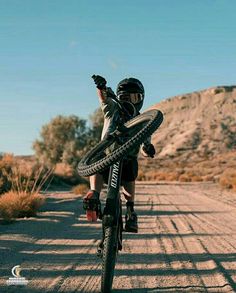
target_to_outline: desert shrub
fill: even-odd
[[[228,169],[223,172],[223,173],[219,178],[219,182],[221,186],[225,188],[232,189],[236,190],[236,173],[235,169]]]
[[[141,181],[145,181],[146,180],[145,177],[146,179],[145,174],[142,170],[139,170],[137,180]]]
[[[178,181],[179,180],[179,176],[181,176],[177,173],[172,172],[172,173],[167,174],[166,176],[166,180],[169,181]]]
[[[12,173],[12,168],[14,167],[15,163],[14,156],[11,154],[6,154],[0,157],[0,194],[8,191],[11,189],[12,183],[9,179],[9,177]]]
[[[177,172],[159,171],[153,171],[155,170],[144,172],[143,170],[139,170],[139,172],[137,180],[144,181],[178,181],[179,177],[181,173],[182,172],[175,171]]]
[[[186,171],[183,175],[185,176],[182,177],[180,176],[183,181],[185,180],[186,177],[187,179],[186,178],[187,182],[198,182],[203,181],[202,177],[199,173],[198,170],[194,170],[194,169],[192,170],[188,168],[188,170],[186,167]]]
[[[73,185],[84,184],[88,184],[88,180],[80,176],[76,170],[71,166],[65,163],[60,163],[56,164],[53,175],[53,180],[52,178],[51,184],[59,185],[64,184]]]
[[[205,181],[213,181],[214,180],[214,176],[212,175],[204,175],[206,176],[202,176],[202,180]]]
[[[162,172],[155,172],[157,173],[153,173],[152,178],[154,180],[158,180],[162,181],[166,180],[166,173]]]
[[[224,135],[224,142],[227,148],[232,150],[236,148],[236,141],[235,130],[232,126],[232,122],[235,122],[235,118],[230,116],[227,116],[226,119],[226,123],[221,122],[221,128]]]
[[[6,221],[19,217],[26,217],[35,215],[38,208],[42,205],[44,201],[42,195],[38,194],[45,185],[49,184],[53,169],[47,169],[43,166],[24,160],[17,158],[12,155],[7,155],[2,158],[0,166],[2,183],[1,185],[0,208],[0,217]]]
[[[202,177],[197,175],[195,175],[191,177],[191,181],[194,182],[199,182],[203,181]]]
[[[50,178],[52,174],[53,170],[54,169],[48,169],[43,166],[41,166],[37,164],[33,165],[30,165],[26,163],[16,161],[14,165],[13,167],[12,165],[11,171],[7,176],[8,179],[11,184],[11,191],[18,193],[38,193],[45,185],[49,184]]]
[[[5,221],[10,221],[16,218],[25,217],[35,216],[38,209],[44,202],[44,197],[41,195],[37,193],[32,193],[22,192],[18,193],[13,191],[10,191],[0,196],[0,218],[1,218]]]
[[[183,174],[179,176],[179,181],[182,182],[191,182],[191,178],[186,174]]]
[[[80,184],[76,186],[72,189],[73,193],[77,194],[78,195],[82,194],[86,194],[89,189],[89,188],[88,184]]]
[[[47,183],[52,172],[52,169],[46,169],[44,166],[33,163],[29,163],[28,161],[18,159],[12,155],[8,154],[5,154],[0,161],[0,194],[11,190],[18,193],[23,192],[29,192],[34,193],[32,192],[38,191]]]
[[[225,89],[223,88],[216,88],[214,91],[215,94],[217,94],[225,92]]]

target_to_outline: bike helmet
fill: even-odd
[[[136,110],[136,111],[140,111],[143,105],[144,97],[145,93],[143,85],[138,79],[134,78],[130,77],[132,78],[126,78],[119,82],[118,86],[117,87],[116,92],[118,100],[122,102],[123,101],[129,102],[133,104]]]

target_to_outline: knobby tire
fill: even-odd
[[[102,267],[101,290],[102,293],[107,293],[111,292],[115,266],[118,249],[117,234],[117,227],[113,226],[114,227],[106,227],[105,230],[105,235],[103,245]]]
[[[131,134],[130,135],[129,139],[122,144],[117,147],[114,151],[101,158],[99,154],[103,153],[109,146],[115,142],[115,137],[113,141],[112,138],[103,140],[99,143],[90,151],[82,158],[78,165],[78,173],[82,176],[90,176],[94,174],[102,171],[106,169],[111,166],[114,162],[118,161],[125,155],[135,147],[141,145],[148,137],[152,135],[155,131],[161,124],[163,120],[163,115],[161,111],[153,109],[155,110],[150,110],[139,115],[125,123],[125,127],[127,128],[127,134]],[[122,137],[125,135],[121,132],[118,136]]]

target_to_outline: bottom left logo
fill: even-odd
[[[21,270],[20,265],[17,265],[13,267],[11,271],[13,276],[14,277],[10,277],[7,281],[7,285],[26,285],[28,284],[28,280],[25,278],[20,276],[20,272]]]

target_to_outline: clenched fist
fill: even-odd
[[[101,90],[106,89],[106,84],[107,82],[105,78],[99,75],[93,75],[92,77],[95,83],[97,88]]]
[[[154,158],[156,152],[154,147],[153,144],[149,143],[151,144],[144,144],[142,148],[142,151],[149,157]]]

